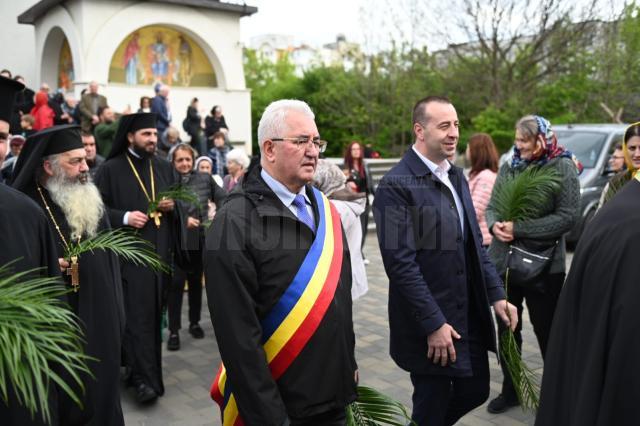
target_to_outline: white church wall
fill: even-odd
[[[110,105],[117,111],[124,111],[129,105],[134,113],[138,108],[140,96],[154,96],[153,87],[133,86],[108,82],[110,64],[116,49],[127,36],[139,28],[151,25],[161,25],[176,29],[190,36],[205,52],[215,72],[218,86],[214,88],[194,87],[172,87],[171,98],[173,124],[186,137],[181,125],[189,102],[194,97],[198,97],[205,114],[215,105],[221,105],[230,128],[230,140],[245,142],[248,153],[251,149],[251,114],[250,93],[245,86],[238,16],[210,10],[197,10],[169,4],[158,5],[141,2],[102,1],[93,2],[74,0],[53,8],[36,24],[36,57],[37,79],[47,81],[51,87],[56,87],[60,47],[62,43],[62,32],[69,42],[74,64],[74,94],[79,98],[81,90],[94,80],[100,84],[102,93],[108,97]]]
[[[35,28],[35,58],[36,78],[38,82],[47,82],[51,88],[57,87],[58,79],[58,68],[60,51],[63,40],[62,34],[68,40],[73,60],[74,72],[76,79],[84,72],[84,58],[82,47],[80,42],[81,38],[77,28],[71,15],[68,10],[60,6],[56,6],[43,18]],[[39,88],[39,84],[33,87],[35,91]]]
[[[2,54],[0,58],[0,70],[5,68],[11,71],[13,75],[20,75],[24,77],[28,86],[37,89],[41,82],[37,80],[36,57],[34,50],[35,46],[35,34],[34,27],[29,25],[20,25],[17,21],[17,16],[22,13],[35,4],[39,0],[22,0],[18,1],[4,0],[0,0],[1,5],[0,22],[0,46],[2,46]]]
[[[84,73],[77,76],[78,91],[93,79],[104,85],[108,82],[109,67],[114,53],[124,38],[139,28],[151,25],[165,25],[182,31],[198,43],[208,57],[216,74],[218,88],[172,88],[171,98],[173,125],[179,129],[186,138],[181,125],[191,98],[198,97],[201,101],[201,107],[208,111],[214,104],[222,105],[230,130],[229,139],[245,142],[246,149],[251,150],[251,116],[250,93],[245,87],[244,72],[242,66],[242,51],[239,41],[239,21],[237,16],[207,10],[201,11],[170,5],[157,6],[144,3],[131,3],[123,7],[121,2],[87,2],[83,4],[85,19],[82,24],[84,31],[83,38],[86,42],[87,67]],[[109,83],[103,90],[118,111],[129,105],[136,111],[140,95],[154,96],[153,90]],[[117,6],[122,7],[115,13],[108,13]],[[132,98],[133,93],[140,93]]]

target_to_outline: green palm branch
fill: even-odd
[[[409,424],[414,425],[407,411],[406,407],[400,403],[372,388],[363,386],[358,386],[358,399],[347,407],[347,426],[372,426],[382,424],[402,426]]]
[[[58,277],[40,277],[40,270],[36,269],[12,274],[13,261],[0,267],[0,395],[6,405],[11,386],[19,403],[28,409],[33,417],[38,410],[46,424],[51,422],[50,408],[48,403],[49,385],[56,384],[76,403],[82,407],[80,398],[62,378],[59,372],[65,371],[84,393],[84,387],[79,375],[83,373],[91,374],[86,362],[93,359],[85,355],[83,349],[82,331],[74,314],[60,299],[67,291]],[[52,364],[58,366],[55,370],[51,368]]]
[[[534,218],[539,216],[540,209],[551,196],[559,191],[562,183],[560,174],[553,168],[546,166],[539,167],[531,166],[520,173],[507,175],[504,180],[495,185],[492,195],[491,204],[496,213],[496,217],[503,221],[521,221]],[[505,361],[505,366],[512,379],[517,396],[523,410],[538,410],[540,389],[535,374],[523,361],[512,330],[508,327],[500,337],[500,351]],[[507,268],[505,276],[505,290],[508,299],[509,281],[509,269]]]
[[[534,372],[522,361],[521,354],[513,333],[509,327],[500,337],[500,351],[504,359],[506,368],[511,377],[518,400],[523,410],[537,411],[539,403],[540,388]],[[505,279],[505,291],[508,295],[508,287],[509,269],[507,268]]]
[[[500,221],[521,221],[533,218],[539,215],[540,208],[549,198],[553,194],[559,192],[561,185],[561,177],[555,169],[547,166],[539,167],[531,166],[517,174],[507,174],[504,179],[498,182],[493,189],[491,205]]]
[[[141,238],[131,231],[123,229],[116,229],[103,231],[94,237],[71,244],[65,252],[65,258],[69,259],[73,256],[78,256],[83,253],[98,250],[108,250],[127,261],[140,266],[147,266],[158,272],[170,272],[170,268],[159,256],[155,251],[153,245],[148,241]]]
[[[182,201],[199,207],[200,203],[197,194],[189,188],[183,185],[178,184],[172,186],[166,190],[161,192],[156,195],[156,199],[151,201],[148,206],[147,215],[157,211],[160,200],[167,199],[171,199],[175,201]]]

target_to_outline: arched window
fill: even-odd
[[[140,28],[127,36],[117,48],[111,61],[109,73],[109,82],[131,85],[149,85],[159,82],[178,87],[217,87],[217,82],[215,72],[202,48],[189,36],[173,28],[153,25]]]

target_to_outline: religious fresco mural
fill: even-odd
[[[73,61],[70,46],[67,39],[64,38],[61,48],[59,56],[58,69],[58,87],[63,88],[67,91],[72,90],[72,84],[74,80],[74,72]]]
[[[192,87],[217,87],[217,80],[212,66],[201,47],[187,35],[177,30],[162,26],[146,26],[137,30],[125,38],[117,49],[111,61],[109,75],[109,82],[133,85],[149,85],[160,82],[173,86]]]

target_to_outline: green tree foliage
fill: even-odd
[[[466,5],[467,23],[480,22],[468,31],[469,43],[453,44],[435,53],[407,44],[392,44],[387,51],[352,57],[353,67],[316,65],[299,76],[286,54],[274,64],[250,50],[245,51],[245,70],[248,86],[252,91],[252,116],[254,132],[265,106],[275,99],[292,98],[305,100],[313,108],[321,136],[329,142],[326,155],[342,157],[344,148],[351,140],[360,140],[387,156],[400,156],[413,141],[411,114],[414,103],[424,96],[438,94],[449,96],[456,107],[461,122],[460,151],[464,149],[468,136],[479,131],[491,134],[502,153],[513,144],[514,124],[520,116],[533,113],[545,116],[554,124],[585,122],[610,122],[619,120],[618,110],[624,122],[640,120],[640,97],[635,89],[640,77],[640,7],[633,3],[626,6],[618,18],[610,22],[593,19],[576,22],[570,20],[570,5],[544,0],[550,7],[546,9],[529,1],[523,18],[527,28],[514,30],[510,17],[518,15],[519,8],[511,7],[516,1],[490,0],[491,8],[478,9],[476,3],[460,0]],[[589,4],[596,4],[600,0],[591,0]]]

